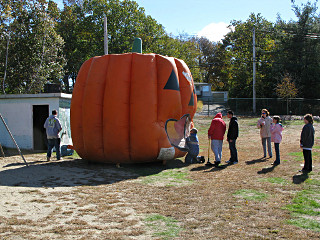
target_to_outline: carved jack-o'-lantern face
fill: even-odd
[[[83,64],[79,72],[73,94],[71,105],[71,122],[72,138],[75,149],[82,158],[93,161],[116,163],[137,162],[149,162],[183,156],[185,154],[172,147],[169,142],[164,127],[166,120],[172,118],[179,119],[182,115],[189,114],[192,119],[196,110],[196,97],[192,77],[187,65],[181,60],[154,54],[144,54],[130,53],[117,55],[107,55],[91,58]],[[166,154],[161,156],[161,152]]]

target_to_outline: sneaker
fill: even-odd
[[[308,173],[312,171],[310,170],[301,169],[300,171],[299,169],[299,172],[306,173]]]
[[[212,163],[208,161],[205,165],[206,166],[213,166],[215,164],[212,164]]]
[[[236,161],[232,162],[233,166],[235,164],[238,164],[238,161]]]
[[[276,166],[281,164],[276,162],[275,163],[274,161],[271,165]]]
[[[50,161],[50,157],[47,157],[47,161]]]
[[[225,162],[229,164],[233,163],[233,161],[229,160]]]
[[[215,167],[218,167],[221,162],[219,162],[215,161],[214,164]]]

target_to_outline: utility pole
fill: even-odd
[[[255,40],[255,27],[253,27],[253,113],[256,113],[256,91],[255,87],[256,81],[256,57]]]
[[[10,36],[11,35],[7,34],[7,38],[6,53],[5,67],[4,74],[3,82],[2,86],[3,94],[5,94],[5,88],[6,74],[7,70],[8,54],[8,50],[9,46]]]
[[[104,13],[104,53],[105,55],[108,54],[108,37],[107,22],[107,17]]]

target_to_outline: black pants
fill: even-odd
[[[187,156],[185,158],[185,163],[190,164],[198,162],[197,161],[197,156],[192,154],[188,152]]]
[[[230,160],[232,162],[238,162],[238,158],[236,146],[236,140],[232,140],[232,143],[229,139],[229,143],[230,155],[231,155]]]
[[[304,165],[303,170],[308,171],[312,171],[312,152],[311,150],[307,150],[303,149],[304,161],[305,161]]]
[[[276,159],[274,163],[276,164],[280,164],[280,151],[279,147],[280,143],[274,143],[275,150],[276,154]]]

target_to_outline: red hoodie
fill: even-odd
[[[211,123],[211,125],[208,131],[208,135],[211,139],[212,140],[222,140],[224,139],[224,135],[226,130],[226,125],[222,118],[222,114],[220,113],[218,113],[214,118]]]

